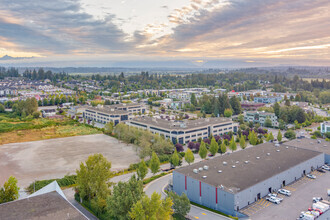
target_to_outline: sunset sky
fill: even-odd
[[[284,64],[305,65],[330,65],[330,0],[189,0],[78,0],[74,1],[66,0],[54,0],[50,1],[38,0],[0,0],[0,57],[6,55],[23,58],[9,62],[41,63],[66,61],[65,65],[70,66],[69,62],[76,65],[87,61],[92,66],[99,61],[119,61],[136,60],[140,61],[185,60],[195,62],[197,66],[212,60],[238,60],[242,63],[276,65]],[[36,57],[32,59],[22,59],[31,56]]]

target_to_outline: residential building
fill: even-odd
[[[285,145],[275,144],[267,142],[247,149],[224,155],[196,163],[189,166],[179,168],[173,171],[173,191],[180,195],[184,193],[188,196],[189,200],[212,209],[220,211],[233,216],[242,217],[247,217],[239,211],[243,208],[255,202],[270,193],[301,178],[308,173],[324,164],[324,157],[323,153],[319,152]]]
[[[273,128],[274,127],[278,127],[279,124],[278,123],[277,116],[273,113],[264,112],[252,111],[246,111],[244,115],[244,121],[256,123],[258,123],[262,126],[264,126],[264,124],[267,118],[268,118],[271,120]]]
[[[154,118],[146,116],[144,117],[137,117],[130,120],[126,122],[127,125],[144,129],[148,130],[155,134],[163,135],[165,138],[169,138],[174,143],[178,142],[181,144],[197,141],[199,138],[203,139],[207,138],[211,135],[222,135],[229,132],[237,132],[238,128],[238,124],[232,122],[232,120],[227,118],[204,118],[193,120],[172,121],[164,119]]]
[[[268,96],[264,97],[254,97],[254,102],[257,103],[263,103],[267,104],[279,102],[283,99],[282,98],[281,96]]]
[[[44,109],[40,112],[42,112],[42,116],[45,117],[51,117],[56,115],[56,109]]]
[[[320,126],[321,129],[320,130],[322,134],[324,134],[328,132],[330,132],[330,122],[328,121],[321,123]]]

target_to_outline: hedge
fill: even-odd
[[[76,180],[77,176],[75,175],[71,175],[67,176],[62,177],[64,178],[59,179],[55,179],[45,180],[35,181],[35,182],[30,184],[27,189],[29,193],[33,193],[35,187],[35,191],[36,191],[42,188],[56,180],[60,187],[64,187],[69,186],[76,184]]]

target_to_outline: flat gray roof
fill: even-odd
[[[250,187],[269,178],[316,156],[321,154],[321,153],[304,149],[282,145],[276,146],[272,143],[265,143],[232,153],[216,157],[212,159],[202,161],[189,166],[184,167],[174,170],[177,172],[213,186],[218,187],[223,186],[226,191],[234,193],[241,191]],[[205,166],[209,166],[208,170],[204,170],[196,174],[192,170]],[[217,172],[221,169],[221,173]],[[206,175],[206,179],[202,177]]]
[[[84,108],[92,111],[104,113],[108,114],[112,114],[112,115],[116,114],[120,115],[129,114],[129,112],[128,111],[120,110],[116,110],[110,107],[105,106],[103,107],[95,107],[85,106],[87,107],[82,107]]]
[[[213,125],[223,123],[232,123],[232,120],[227,118],[217,117],[219,118],[204,118],[193,120],[172,121],[167,121],[169,120],[163,119],[154,118],[147,116],[143,116],[145,117],[137,117],[130,120],[130,122],[135,122],[147,125],[159,127],[165,129],[173,129],[178,130],[176,129],[185,130],[190,130],[194,128],[203,127],[205,127],[209,125]]]
[[[315,151],[324,153],[328,155],[330,155],[330,143],[326,141],[323,139],[317,139],[304,138],[300,139],[296,139],[288,142],[283,143],[286,145],[301,148]]]
[[[66,200],[60,195],[55,191],[44,194],[11,202],[0,204],[0,218],[8,220],[29,219],[61,219],[82,220],[86,220],[87,218]]]

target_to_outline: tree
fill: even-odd
[[[221,154],[227,153],[226,152],[227,148],[224,141],[223,143],[222,141],[221,147],[220,145]]]
[[[235,143],[234,136],[232,136],[232,139],[231,139],[229,147],[232,151],[232,152],[236,150],[237,148],[236,141]]]
[[[159,171],[160,167],[160,161],[156,153],[154,152],[152,152],[152,156],[150,160],[150,168],[152,173],[155,174]]]
[[[162,220],[170,220],[172,216],[173,212],[172,208],[173,204],[173,201],[168,196],[165,200],[161,200],[161,195],[155,192],[151,195],[151,198],[145,195],[139,201],[134,204],[129,213],[129,216],[134,220],[155,220],[153,219]]]
[[[274,112],[277,117],[279,117],[280,113],[280,107],[279,103],[276,102],[273,106]]]
[[[173,192],[169,192],[168,195],[172,200],[173,202],[173,206],[174,212],[178,214],[183,217],[187,215],[189,213],[191,206],[190,202],[188,198],[185,193],[182,193],[181,196]]]
[[[114,127],[114,123],[111,121],[104,126],[104,130],[105,134],[111,135],[113,133]]]
[[[171,163],[174,167],[179,166],[180,162],[180,158],[178,154],[176,148],[170,160]]]
[[[188,148],[185,154],[185,159],[186,161],[189,165],[194,162],[194,156],[192,151]]]
[[[113,218],[114,219],[128,219],[130,218],[129,213],[133,205],[137,202],[142,198],[144,194],[143,189],[143,184],[141,180],[137,180],[135,176],[136,175],[133,175],[128,182],[120,182],[113,187],[112,195],[108,197],[107,202],[107,208],[108,212]]]
[[[37,119],[38,118],[40,117],[40,112],[38,111],[34,111],[36,112],[33,112],[32,116]]]
[[[264,124],[265,127],[272,127],[272,122],[270,118],[268,117],[266,117]]]
[[[109,192],[109,180],[113,175],[110,170],[111,166],[111,162],[110,162],[101,154],[96,154],[89,156],[85,163],[80,163],[80,170],[76,170],[77,176],[77,189],[80,195],[81,201],[85,199],[90,200],[95,197],[105,199]]]
[[[289,139],[291,140],[296,138],[296,135],[294,131],[293,130],[289,130],[285,132],[284,136]]]
[[[3,104],[0,104],[0,113],[4,113],[5,112],[5,108]]]
[[[270,132],[267,137],[267,142],[275,140],[274,139],[272,132]]]
[[[280,129],[277,136],[277,139],[280,143],[282,140],[282,135]]]
[[[137,170],[138,179],[141,180],[143,180],[144,179],[148,172],[148,168],[144,160],[142,158],[142,160],[139,164],[139,166]]]
[[[199,149],[199,153],[198,151],[199,154],[202,159],[205,159],[207,155],[207,150],[206,145],[204,141],[202,141]]]
[[[230,104],[233,110],[233,114],[236,115],[237,115],[241,113],[241,105],[239,100],[236,96],[232,96],[230,99]]]
[[[245,149],[246,147],[246,141],[245,140],[246,138],[242,133],[239,141],[241,149]]]
[[[196,97],[194,93],[193,94],[192,92],[190,101],[193,106],[197,106],[197,101]]]
[[[212,155],[216,155],[216,154],[218,151],[219,147],[214,137],[212,137],[210,146],[209,150]]]
[[[232,116],[232,110],[230,109],[225,109],[224,114],[224,116],[229,118],[230,117]]]
[[[285,101],[285,105],[288,106],[290,106],[290,100],[286,99]]]
[[[251,131],[248,137],[249,141],[251,145],[256,145],[257,144],[257,140],[258,140],[257,136],[254,131],[253,129],[252,132]]]
[[[13,201],[19,198],[19,189],[20,189],[17,185],[17,180],[15,177],[11,176],[10,176],[6,182],[5,182],[3,187],[0,190],[0,204],[8,202]]]

